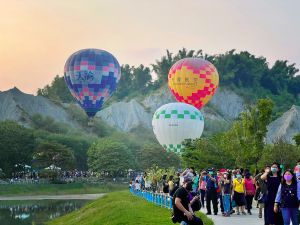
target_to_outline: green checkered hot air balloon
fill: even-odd
[[[167,151],[171,151],[176,153],[180,153],[183,147],[182,142],[186,139],[193,139],[200,138],[202,134],[204,126],[204,117],[198,109],[191,105],[184,103],[170,103],[160,107],[154,114],[152,121],[153,131],[156,137],[159,142]]]

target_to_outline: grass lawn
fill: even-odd
[[[128,189],[128,185],[124,184],[120,184],[110,183],[104,184],[76,183],[71,183],[67,184],[6,184],[0,185],[0,195],[4,196],[14,195],[12,196],[21,195],[43,195],[47,194],[51,195],[74,194],[84,194],[99,193],[103,193]]]
[[[84,225],[169,225],[173,224],[170,219],[170,210],[157,206],[131,194],[128,189],[127,191],[112,192],[93,202],[88,204],[79,210],[49,222],[48,225],[73,225],[77,224]],[[203,220],[205,225],[213,225],[212,221],[202,214],[198,213]]]

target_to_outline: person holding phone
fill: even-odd
[[[267,168],[264,173],[261,177],[262,180],[266,182],[267,188],[267,196],[265,202],[265,224],[268,225],[282,224],[281,222],[282,218],[279,218],[278,215],[280,216],[280,214],[274,212],[274,206],[275,200],[279,186],[281,182],[281,177],[280,168],[278,163],[273,163],[271,167],[271,169]]]
[[[176,190],[173,197],[172,201],[173,205],[173,215],[172,219],[173,223],[178,223],[176,222],[182,223],[182,221],[190,225],[203,225],[203,221],[199,218],[195,216],[193,209],[192,211],[191,203],[189,199],[189,194],[192,190],[192,181],[189,177],[185,177],[183,181],[183,186]]]

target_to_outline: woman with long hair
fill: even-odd
[[[277,216],[274,211],[274,206],[275,200],[279,185],[280,185],[281,181],[281,176],[280,167],[278,163],[273,163],[271,167],[271,169],[267,168],[266,168],[265,172],[261,177],[261,179],[265,181],[267,186],[267,196],[265,202],[265,224],[268,225],[282,224],[280,220],[275,218]]]
[[[276,213],[280,210],[279,209],[280,206],[284,222],[284,225],[289,225],[291,220],[293,225],[298,225],[298,213],[299,201],[300,199],[298,199],[299,193],[298,193],[300,190],[297,191],[297,182],[296,177],[293,172],[293,171],[289,169],[284,172],[281,184],[280,185],[276,196],[274,208],[274,212]]]

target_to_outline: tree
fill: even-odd
[[[35,143],[33,133],[33,131],[20,125],[13,121],[5,121],[0,123],[0,167],[7,176],[10,176],[15,164],[31,164],[32,155],[35,147]]]
[[[40,114],[34,114],[31,118],[31,123],[33,127],[33,128],[43,130],[54,133],[66,133],[68,130],[66,126],[66,124],[63,124],[55,121],[52,117],[48,116],[44,116]]]
[[[277,140],[274,144],[265,146],[265,148],[262,155],[259,164],[262,168],[263,166],[271,164],[269,163],[277,162],[281,164],[286,168],[293,168],[296,164],[297,160],[300,156],[299,151],[299,147],[293,145],[285,142],[282,140]]]
[[[75,158],[73,153],[69,148],[64,145],[57,143],[58,142],[43,141],[38,145],[36,150],[33,156],[33,161],[35,166],[39,168],[43,168],[47,167],[51,165],[54,165],[63,169],[63,170],[74,169],[75,167]]]
[[[181,59],[189,57],[203,57],[202,50],[194,51],[196,50],[189,50],[189,52],[186,48],[182,48],[173,58],[173,53],[170,53],[168,49],[166,52],[167,54],[159,59],[161,60],[156,60],[156,64],[152,64],[153,71],[156,73],[158,80],[155,82],[159,84],[156,86],[162,86],[166,84],[168,80],[168,74],[170,69],[175,62]]]
[[[63,145],[67,147],[71,150],[74,155],[76,162],[76,168],[80,170],[86,170],[88,169],[87,162],[87,151],[88,149],[91,145],[91,140],[82,136],[78,135],[71,135],[51,134],[45,138],[46,141],[58,143]]]
[[[300,133],[296,134],[293,138],[293,139],[298,147],[299,145],[300,147]]]
[[[150,69],[148,67],[144,67],[143,65],[138,66],[140,67],[134,68],[133,69],[133,78],[132,82],[134,90],[137,90],[143,93],[146,93],[147,89],[147,87],[151,86],[151,83],[152,77],[150,73]]]
[[[75,100],[71,94],[68,88],[64,79],[64,77],[60,77],[59,75],[56,75],[50,86],[48,85],[41,89],[38,89],[37,94],[45,97],[54,101],[65,102],[65,103],[74,102]]]
[[[231,155],[227,153],[220,147],[219,143],[220,137],[217,135],[210,138],[204,138],[193,140],[185,140],[183,144],[185,146],[184,150],[182,154],[182,159],[184,166],[188,167],[192,166],[198,170],[210,167],[215,167],[220,168],[225,167],[229,167],[234,165],[234,160],[229,156]]]
[[[223,139],[221,144],[224,149],[231,153],[233,158],[236,159],[236,166],[243,166],[255,164],[256,169],[257,168],[257,164],[261,156],[261,152],[263,151],[264,147],[264,140],[266,136],[267,130],[267,126],[271,121],[273,102],[269,99],[259,99],[257,104],[252,106],[248,106],[247,110],[241,113],[240,119],[234,122],[230,130],[222,135]]]
[[[168,152],[161,147],[161,146],[157,144],[147,143],[139,149],[136,153],[137,160],[136,160],[138,168],[139,169],[144,171],[150,168],[155,165],[159,167],[160,168],[166,168],[173,167],[178,168],[180,164],[180,160],[179,156],[174,153],[170,152]]]
[[[132,154],[125,144],[115,139],[106,137],[108,138],[102,138],[97,142],[91,145],[91,146],[88,150],[88,165],[90,169],[96,172],[108,172],[110,176],[124,175],[125,171],[133,167],[134,162]]]
[[[127,64],[121,66],[121,77],[117,87],[116,91],[114,95],[115,96],[119,99],[123,99],[123,98],[127,97],[132,90],[133,74],[133,67]]]

